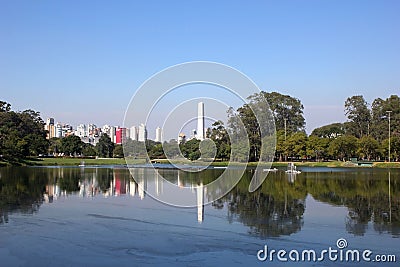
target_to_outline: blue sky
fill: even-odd
[[[175,64],[196,60],[214,61],[229,65],[245,73],[265,91],[276,91],[299,98],[304,105],[308,133],[314,128],[333,122],[345,120],[343,109],[345,98],[357,94],[362,94],[370,104],[377,97],[385,98],[400,91],[400,15],[400,1],[392,0],[324,1],[130,1],[9,1],[1,0],[0,5],[0,99],[10,102],[17,111],[30,108],[40,111],[44,119],[50,116],[61,122],[68,122],[72,124],[87,123],[121,125],[126,107],[135,91],[147,78],[161,70]]]

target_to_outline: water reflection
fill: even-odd
[[[211,207],[221,211],[230,223],[239,222],[248,227],[250,234],[263,238],[292,234],[301,231],[304,224],[307,197],[312,196],[315,200],[328,204],[332,207],[337,206],[347,207],[348,211],[343,227],[350,233],[356,235],[364,235],[369,227],[378,233],[389,234],[396,237],[400,237],[400,182],[398,170],[390,172],[373,170],[352,172],[306,172],[296,175],[289,175],[282,172],[271,173],[259,189],[252,193],[248,193],[248,187],[255,170],[249,170],[234,189],[221,199],[212,203]],[[20,168],[0,168],[0,224],[7,223],[11,212],[36,213],[43,202],[55,203],[59,198],[74,194],[85,198],[127,196],[144,200],[149,196],[159,196],[168,194],[169,183],[191,188],[190,195],[197,202],[197,221],[202,222],[208,217],[204,207],[205,201],[212,197],[212,192],[207,192],[204,186],[220,174],[224,170],[208,170],[198,174],[168,169],[161,169],[155,174],[147,169],[134,169],[134,180],[126,168]],[[161,175],[168,180],[161,179]],[[343,221],[343,217],[337,219]],[[328,208],[327,213],[331,212]]]

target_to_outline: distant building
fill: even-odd
[[[79,124],[76,129],[75,131],[75,135],[79,136],[80,137],[87,137],[88,135],[87,128],[85,124]]]
[[[62,127],[61,123],[57,123],[55,127],[55,137],[60,138],[62,138],[63,137],[62,132]]]
[[[115,143],[116,141],[116,128],[112,126],[110,126],[109,132],[109,136],[111,140],[111,141]]]
[[[147,131],[146,127],[143,123],[139,126],[138,137],[138,141],[145,142],[147,139]]]
[[[115,137],[115,143],[117,144],[121,144],[125,142],[126,140],[126,128],[122,128],[118,127],[116,128]]]
[[[48,118],[46,121],[46,125],[48,125],[53,124],[54,126],[54,118]]]
[[[132,126],[130,129],[129,134],[130,139],[136,141],[138,141],[138,128],[136,126]]]
[[[88,136],[97,136],[99,135],[97,126],[94,124],[88,124],[88,128],[87,126],[88,132]]]
[[[95,146],[99,141],[100,137],[96,136],[98,137],[90,136],[86,136],[84,137],[80,137],[82,142],[94,145]]]
[[[185,134],[181,132],[178,136],[178,143],[180,144],[185,142],[186,140],[186,135]]]
[[[70,135],[73,135],[74,134],[73,127],[71,125],[67,124],[63,124],[62,127],[62,137],[66,137]]]
[[[162,129],[159,127],[157,127],[156,130],[156,134],[155,141],[157,142],[161,142],[162,136],[161,138],[162,134]]]
[[[45,127],[44,125],[46,132],[47,130],[47,134],[46,138],[49,139],[55,137],[55,131],[54,118],[48,118],[46,121]]]

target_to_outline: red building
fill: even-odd
[[[116,130],[115,143],[118,144],[122,144],[126,139],[126,128],[119,128],[119,126]]]

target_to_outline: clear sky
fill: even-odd
[[[377,97],[385,98],[400,93],[400,1],[376,0],[260,1],[53,1],[11,1],[1,0],[0,8],[0,99],[10,102],[17,111],[30,108],[40,111],[44,119],[51,116],[58,121],[71,124],[86,123],[121,125],[125,110],[134,92],[148,77],[169,66],[184,62],[196,60],[214,61],[229,65],[245,73],[265,91],[276,91],[299,98],[303,102],[308,133],[314,128],[333,122],[345,120],[343,109],[345,98],[357,94],[362,94],[370,104]]]

